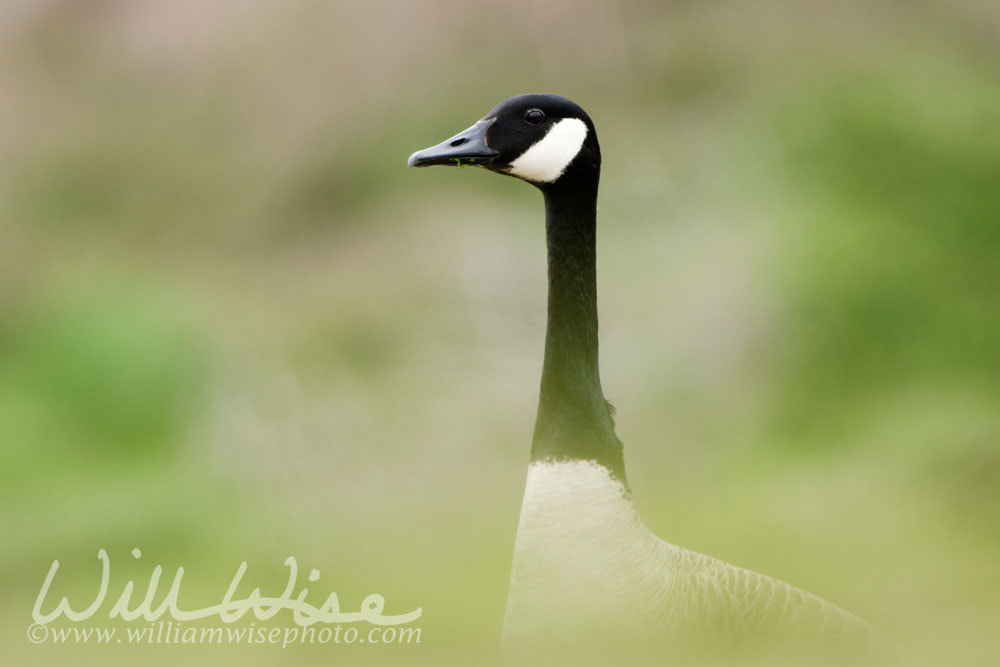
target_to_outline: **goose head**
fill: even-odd
[[[524,180],[544,190],[569,183],[581,183],[596,186],[601,162],[600,150],[593,122],[584,110],[566,98],[550,94],[528,94],[514,97],[504,101],[467,129],[436,145],[414,153],[409,157],[408,167],[420,167],[438,165],[464,166],[473,165]]]

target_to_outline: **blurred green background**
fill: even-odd
[[[292,663],[482,664],[497,640],[533,422],[544,330],[545,258],[541,198],[533,188],[477,170],[406,170],[407,155],[455,133],[510,95],[546,90],[579,101],[597,123],[604,159],[598,235],[604,391],[614,401],[636,503],[653,531],[670,541],[798,584],[859,614],[907,644],[926,664],[973,664],[995,650],[1000,606],[1000,9],[993,0],[694,2],[153,2],[44,0],[0,4],[0,584],[0,631],[10,664]],[[89,602],[97,588],[100,546],[112,555],[112,592],[134,577],[141,590],[153,564],[186,568],[183,601],[191,607],[216,603],[243,559],[249,583],[282,590],[287,555],[324,574],[312,590],[337,591],[346,610],[372,591],[386,595],[390,614],[424,607],[420,647],[34,646],[24,637],[34,599],[52,559],[63,563],[49,598]]]

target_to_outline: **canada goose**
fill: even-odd
[[[519,178],[539,188],[544,196],[548,258],[548,317],[538,411],[516,541],[503,633],[505,643],[521,643],[535,637],[553,639],[553,633],[582,636],[591,631],[645,633],[676,639],[696,635],[723,642],[800,636],[843,642],[870,642],[880,634],[855,616],[817,597],[785,583],[665,542],[654,535],[638,517],[626,479],[622,444],[615,433],[614,411],[604,397],[599,376],[595,238],[601,154],[593,122],[584,110],[564,97],[531,93],[506,100],[469,128],[435,146],[411,154],[407,166],[472,165]]]

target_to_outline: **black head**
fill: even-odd
[[[600,150],[593,122],[582,108],[565,98],[550,94],[529,94],[511,98],[498,105],[481,120],[462,132],[437,145],[412,154],[407,166],[453,165],[473,165],[520,178],[544,189],[558,183],[597,180],[600,168]]]

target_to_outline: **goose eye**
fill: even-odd
[[[524,120],[528,123],[533,125],[537,125],[541,123],[545,120],[545,113],[538,109],[530,109],[525,113]]]

